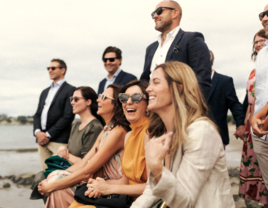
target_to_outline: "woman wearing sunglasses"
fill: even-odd
[[[103,130],[104,121],[101,116],[97,115],[98,106],[97,101],[98,97],[96,93],[92,88],[88,87],[78,87],[74,92],[72,97],[70,97],[70,101],[73,108],[73,113],[80,116],[81,120],[73,124],[70,136],[67,147],[63,146],[59,147],[57,154],[61,157],[67,160],[72,164],[79,162],[87,153],[91,149],[95,142],[99,134]],[[36,174],[34,182],[31,188],[33,191],[31,195],[31,199],[36,199],[45,198],[38,192],[37,187],[40,182],[46,178],[43,171]],[[67,172],[58,170],[60,171],[54,171],[49,177],[59,178]],[[50,171],[46,171],[47,175]]]
[[[122,107],[125,115],[130,124],[132,131],[127,134],[125,140],[125,146],[124,155],[122,159],[122,167],[123,177],[115,182],[115,180],[111,181],[100,178],[88,180],[88,189],[85,193],[85,195],[91,198],[101,197],[101,195],[116,194],[125,194],[134,198],[134,199],[142,194],[146,185],[148,169],[147,170],[145,159],[145,151],[144,146],[148,141],[149,138],[146,132],[149,125],[148,112],[147,114],[148,94],[146,90],[149,84],[145,81],[135,80],[125,85],[121,90],[119,95],[119,99],[122,104]],[[70,208],[77,208],[81,206],[87,206],[74,200]],[[88,207],[92,207],[90,204]]]
[[[97,100],[98,104],[98,109],[97,114],[103,117],[106,124],[103,131],[99,135],[94,145],[81,161],[67,169],[69,173],[68,175],[56,181],[49,177],[40,183],[38,189],[42,195],[49,195],[45,206],[49,208],[56,207],[68,207],[74,199],[74,192],[77,186],[90,178],[94,176],[92,175],[97,172],[106,179],[118,179],[122,177],[121,166],[121,159],[124,147],[124,139],[126,134],[130,129],[129,124],[125,118],[123,112],[121,105],[118,104],[118,95],[120,88],[115,85],[110,85],[99,97]]]
[[[179,62],[167,62],[158,66],[153,73],[150,84],[146,91],[149,93],[149,101],[148,108],[151,112],[150,123],[148,131],[150,139],[145,148],[146,163],[150,171],[149,178],[144,193],[130,206],[133,208],[151,207],[157,200],[162,199],[158,203],[163,203],[172,208],[178,207],[183,208],[193,207],[198,208],[228,208],[235,208],[229,180],[228,171],[226,164],[225,154],[221,138],[214,123],[207,117],[208,109],[205,103],[202,95],[195,75],[192,69],[186,64]]]
[[[74,92],[72,97],[70,97],[70,101],[73,108],[73,113],[80,116],[81,120],[73,124],[72,129],[67,147],[63,146],[59,147],[58,152],[58,156],[66,159],[72,164],[79,162],[88,152],[94,144],[105,123],[101,116],[97,115],[98,105],[97,100],[98,96],[92,88],[88,87],[78,87]]]

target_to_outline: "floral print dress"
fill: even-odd
[[[254,152],[252,137],[250,131],[250,126],[248,120],[252,112],[252,108],[255,98],[255,85],[256,81],[255,76],[255,70],[252,70],[249,79],[247,83],[247,87],[248,101],[250,107],[246,114],[247,123],[246,126],[246,131],[244,137],[242,155],[240,169],[240,177],[239,192],[239,196],[246,199],[251,199],[259,202],[263,204],[268,204],[268,193],[266,189],[265,190],[265,185],[263,180],[256,156]]]

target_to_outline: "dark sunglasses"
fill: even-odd
[[[84,99],[84,97],[78,97],[74,96],[76,97],[71,96],[70,98],[70,102],[75,101],[73,102],[77,102],[81,99]]]
[[[175,8],[167,7],[158,7],[155,11],[151,13],[152,18],[154,19],[154,14],[157,13],[155,14],[160,15],[161,14],[163,10],[162,11],[163,8],[173,10],[175,10]]]
[[[124,93],[120,93],[118,97],[120,102],[122,103],[126,103],[128,100],[130,96],[133,103],[138,103],[140,102],[142,98],[146,99],[146,95],[145,95],[142,93],[135,93],[131,95]]]
[[[104,100],[107,98],[114,100],[115,99],[111,97],[104,94],[99,94],[98,97],[99,98],[103,101]]]
[[[56,68],[63,68],[61,67],[47,67],[47,70],[51,70],[50,69],[54,71]]]
[[[268,18],[268,10],[266,11],[265,11],[259,14],[259,18],[261,22],[262,20],[265,16],[266,14]]]
[[[114,59],[118,59],[116,58],[103,58],[103,62],[106,63],[109,59],[110,62],[114,62],[116,60]]]

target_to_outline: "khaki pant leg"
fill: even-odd
[[[44,172],[47,167],[47,166],[44,161],[49,157],[55,154],[57,154],[58,148],[61,146],[66,146],[67,148],[67,144],[62,143],[50,142],[49,143],[43,146],[38,145],[38,150],[40,161],[40,162],[43,170]]]
[[[258,162],[261,172],[266,188],[268,189],[268,138],[265,140],[260,139],[260,138],[253,135],[252,134],[252,138],[254,151],[257,157]]]

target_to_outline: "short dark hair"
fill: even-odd
[[[50,61],[52,62],[58,62],[59,63],[59,67],[61,68],[65,68],[65,72],[64,75],[65,75],[67,70],[67,66],[65,62],[64,61],[60,59],[55,59],[55,58]]]
[[[91,106],[90,104],[89,109],[92,115],[98,119],[102,124],[103,126],[105,125],[105,121],[104,120],[101,116],[97,114],[98,108],[98,104],[97,102],[98,96],[94,90],[90,87],[86,86],[83,86],[76,88],[75,91],[80,90],[82,95],[85,100],[91,100]]]
[[[256,33],[253,39],[253,45],[252,49],[253,53],[251,54],[251,58],[254,62],[256,59],[257,53],[254,48],[254,43],[256,35],[257,36],[259,36],[263,38],[267,39],[266,34],[265,36],[265,31],[266,30],[262,29]]]
[[[209,50],[211,58],[212,56],[211,61],[211,67],[213,65],[214,61],[214,55],[212,51],[210,50]]]
[[[106,53],[114,52],[116,54],[116,58],[119,59],[123,58],[122,57],[122,52],[119,48],[112,46],[108,46],[110,47],[107,47],[103,53],[102,58],[103,59]]]

